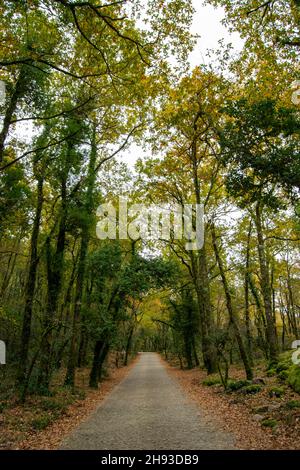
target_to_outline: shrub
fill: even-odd
[[[260,392],[262,388],[261,385],[256,384],[252,384],[245,387],[241,390],[242,393],[247,394],[255,394]]]
[[[276,375],[276,370],[274,369],[269,369],[266,374],[268,377],[272,377]]]
[[[285,390],[281,387],[272,387],[269,391],[269,396],[271,397],[275,397],[279,398],[281,397],[285,394]]]
[[[42,402],[40,406],[44,411],[59,411],[63,410],[66,406],[64,403],[53,400],[47,399]]]
[[[287,360],[280,362],[277,364],[276,370],[277,374],[281,372],[281,371],[285,371],[289,369],[291,365],[291,362]]]
[[[227,386],[228,390],[232,391],[236,391],[242,389],[242,388],[247,386],[251,384],[252,383],[247,380],[240,380],[236,381],[230,380]]]
[[[300,394],[300,369],[299,365],[293,365],[290,369],[288,379],[288,383],[294,391]]]
[[[266,419],[264,420],[263,420],[261,424],[262,424],[262,426],[271,428],[275,428],[276,427],[278,423],[277,420],[273,419]]]
[[[278,374],[278,378],[283,381],[286,381],[287,380],[289,375],[289,371],[287,370],[283,370]]]
[[[7,404],[4,402],[0,402],[0,413],[1,413],[7,408]]]
[[[300,401],[298,400],[292,400],[286,403],[286,407],[289,409],[295,409],[300,408]]]
[[[208,377],[207,379],[203,380],[202,384],[206,386],[210,386],[217,385],[221,383],[220,379],[217,377]]]
[[[84,400],[86,397],[86,392],[84,390],[80,389],[79,388],[76,392],[77,398],[81,400]]]
[[[50,416],[46,414],[45,414],[36,418],[31,421],[31,425],[34,430],[42,430],[46,428],[51,422],[52,420]]]

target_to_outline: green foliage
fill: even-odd
[[[246,395],[250,394],[254,394],[258,393],[262,390],[262,386],[261,385],[251,384],[253,385],[249,385],[243,388],[242,388],[241,392]]]
[[[291,409],[296,409],[300,408],[300,400],[291,400],[286,403],[286,408],[290,409],[293,410]]]
[[[269,396],[271,397],[275,397],[279,398],[283,396],[285,393],[285,392],[284,388],[280,387],[273,386],[269,391]]]
[[[278,377],[280,380],[285,381],[287,380],[289,375],[289,371],[287,370],[281,370],[283,371],[279,372]]]
[[[295,136],[299,130],[299,117],[293,108],[278,108],[276,101],[270,99],[250,104],[245,98],[235,102],[230,102],[223,110],[231,119],[226,125],[220,135],[220,143],[223,150],[226,165],[230,162],[234,164],[227,177],[227,187],[230,193],[241,200],[243,205],[259,200],[263,201],[270,207],[275,209],[281,206],[281,200],[275,195],[272,185],[263,184],[267,179],[280,184],[289,191],[299,186],[300,168],[300,160],[299,145]],[[279,135],[287,138],[279,140]]]
[[[4,413],[3,412],[7,407],[7,403],[5,402],[0,402],[0,413]]]
[[[131,295],[134,297],[142,294],[152,288],[161,288],[171,283],[176,271],[176,265],[171,261],[167,261],[161,258],[144,258],[138,255],[134,255],[129,264],[125,267],[120,284],[120,291]]]
[[[272,428],[275,428],[278,424],[278,423],[276,419],[269,418],[267,419],[266,419],[261,422],[262,426],[270,428],[274,429]]]
[[[85,391],[81,389],[77,389],[76,392],[76,397],[80,400],[85,400],[86,396],[86,392]]]
[[[43,411],[59,412],[64,410],[68,405],[69,404],[67,401],[63,400],[50,399],[46,399],[41,402],[40,406]]]
[[[291,362],[287,359],[285,361],[279,362],[276,368],[276,370],[277,374],[278,374],[283,371],[287,371],[290,367],[291,366]]]
[[[49,426],[53,420],[53,418],[51,415],[47,414],[43,414],[35,418],[31,421],[31,425],[33,429],[38,431],[41,430],[42,430]]]
[[[251,385],[251,382],[247,380],[236,380],[238,381],[229,380],[227,385],[227,389],[231,391],[236,391],[248,386]]]
[[[222,383],[221,382],[220,378],[216,377],[209,377],[205,379],[204,379],[202,383],[203,385],[211,387],[210,386],[218,385]]]
[[[300,394],[300,369],[299,365],[293,365],[290,369],[288,379],[288,383],[294,391]]]

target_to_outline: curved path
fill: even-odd
[[[234,440],[232,436],[217,429],[207,422],[198,407],[185,396],[181,388],[168,374],[158,355],[154,353],[142,353],[140,358],[125,380],[118,385],[108,397],[88,419],[83,423],[63,442],[62,449],[105,450],[173,450],[234,449]]]

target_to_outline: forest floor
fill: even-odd
[[[141,448],[140,438],[144,440],[144,445],[150,449],[169,448],[201,448],[272,449],[300,449],[300,396],[275,377],[268,377],[263,362],[255,368],[255,377],[261,387],[258,393],[246,395],[241,390],[225,392],[223,386],[215,382],[218,377],[211,377],[211,386],[202,384],[207,378],[206,372],[198,368],[191,370],[181,370],[175,360],[170,363],[150,354],[144,364],[138,359],[132,361],[128,367],[115,368],[113,359],[108,367],[109,373],[108,377],[104,378],[99,389],[94,391],[88,387],[88,369],[81,369],[77,372],[76,393],[72,394],[69,390],[59,386],[63,377],[57,376],[53,395],[48,397],[29,396],[24,406],[18,404],[15,397],[0,402],[0,449],[48,449],[85,447],[87,443],[81,440],[80,428],[94,422],[90,435],[97,434],[96,442],[92,439],[89,443],[93,448],[98,445],[102,448]],[[230,366],[230,379],[239,380],[245,378],[242,368]],[[73,442],[68,440],[74,435],[80,437]],[[281,391],[280,396],[273,395],[274,390]],[[132,433],[125,429],[128,427],[137,431]],[[108,435],[108,427],[112,429]]]
[[[53,396],[45,397],[30,395],[24,405],[19,404],[14,396],[9,401],[0,403],[0,439],[0,450],[25,450],[34,449],[53,450],[60,446],[61,441],[79,425],[81,421],[85,420],[106,397],[126,376],[134,365],[135,359],[127,367],[117,368],[110,363],[107,375],[102,381],[97,391],[88,387],[90,369],[80,368],[76,374],[76,388],[74,393],[64,387],[60,387],[55,384]],[[60,376],[55,379],[60,383],[64,373],[62,370]]]
[[[279,382],[277,378],[266,376],[264,364],[255,368],[255,376],[262,385],[258,393],[246,395],[239,391],[225,392],[223,386],[219,384],[209,386],[202,384],[207,377],[206,372],[198,368],[190,370],[182,370],[173,360],[171,364],[163,361],[167,366],[169,374],[179,382],[186,393],[194,400],[210,421],[224,431],[235,434],[237,449],[260,450],[289,450],[300,449],[300,396],[288,387]],[[239,380],[244,379],[244,372],[240,368],[231,366],[230,371],[230,379]],[[284,392],[281,397],[276,397],[272,392],[277,389]]]

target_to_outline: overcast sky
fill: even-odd
[[[194,18],[192,29],[192,32],[201,35],[196,47],[190,58],[192,68],[193,68],[201,63],[207,63],[209,58],[205,57],[207,49],[216,49],[218,46],[218,41],[224,37],[226,43],[231,43],[236,51],[240,50],[242,46],[242,41],[237,33],[230,34],[227,29],[223,26],[221,22],[224,17],[224,10],[221,8],[214,8],[208,5],[204,6],[202,0],[192,0],[196,12]]]

